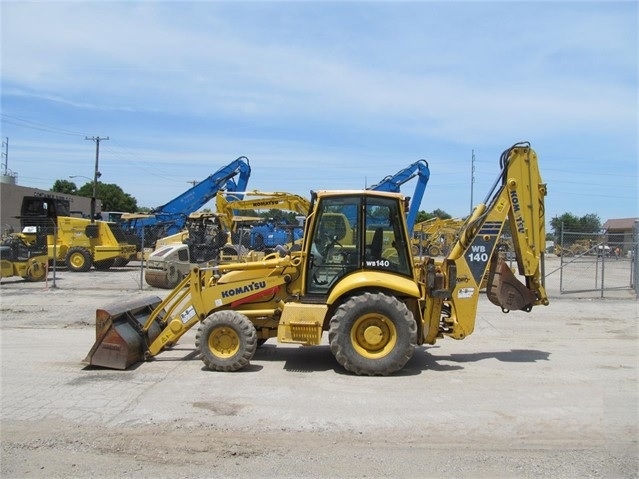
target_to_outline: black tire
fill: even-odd
[[[442,252],[439,246],[430,246],[429,249],[429,256],[434,257],[439,256]]]
[[[109,269],[113,266],[115,262],[115,258],[111,258],[103,260],[97,261],[94,262],[94,266],[96,270],[105,271]]]
[[[203,320],[196,334],[195,344],[200,353],[203,362],[210,370],[229,372],[238,370],[249,364],[257,348],[257,334],[253,323],[245,316],[238,312],[230,310],[215,312]]]
[[[65,257],[65,263],[68,269],[73,272],[88,272],[92,265],[92,256],[90,252],[85,248],[81,247],[71,247],[68,251]]]
[[[337,360],[345,369],[358,375],[389,375],[403,368],[412,356],[417,340],[417,326],[413,316],[404,303],[394,297],[381,293],[365,293],[349,299],[337,309],[330,321],[329,332],[329,341],[332,352]]]

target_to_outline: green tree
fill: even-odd
[[[429,213],[422,210],[418,212],[416,219],[416,223],[418,223],[432,219],[436,217],[442,219],[449,219],[453,217],[442,209],[436,209]]]
[[[56,180],[52,187],[49,191],[56,192],[74,195],[78,195],[78,188],[74,182],[66,180]]]
[[[134,212],[138,211],[137,200],[129,194],[124,192],[117,184],[106,184],[99,181],[96,185],[96,197],[102,202],[102,211],[111,211]],[[77,193],[79,196],[92,197],[93,193],[93,182],[88,182],[79,188]]]
[[[559,240],[562,235],[562,227],[564,233],[570,233],[570,238],[564,238],[564,242],[571,244],[578,240],[585,239],[590,239],[594,235],[600,233],[602,228],[601,221],[598,215],[594,214],[587,214],[581,217],[578,217],[571,213],[567,212],[559,216],[556,216],[551,219],[550,224],[555,240]]]

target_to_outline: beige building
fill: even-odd
[[[21,186],[8,182],[0,182],[0,232],[3,234],[13,229],[16,233],[20,231],[20,219],[16,217],[20,215],[23,196],[38,196],[65,199],[69,200],[71,212],[75,216],[81,216],[89,218],[91,210],[91,198],[84,197],[49,191],[31,187]],[[99,199],[96,202],[96,212],[101,212],[101,203]]]

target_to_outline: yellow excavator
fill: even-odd
[[[463,219],[457,218],[452,218],[444,219],[436,217],[416,224],[413,231],[413,251],[416,256],[421,255],[438,256],[446,254],[456,239],[461,227],[464,223]]]
[[[287,226],[264,223],[259,224],[253,223],[245,229],[236,227],[240,223],[233,220],[238,218],[234,213],[238,211],[257,210],[269,210],[273,209],[294,212],[305,218],[310,210],[310,201],[302,196],[286,192],[266,192],[255,190],[242,192],[242,198],[234,198],[238,194],[234,192],[219,192],[216,197],[216,207],[222,222],[228,231],[232,231],[232,237],[237,239],[232,244],[245,246],[249,250],[262,251],[267,254],[273,251],[275,247],[290,243],[294,243],[297,238],[296,231],[302,231],[302,225],[289,225]]]
[[[403,368],[418,345],[435,343],[439,338],[463,339],[473,333],[482,278],[488,270],[487,298],[504,311],[531,311],[534,306],[549,304],[543,280],[545,234],[544,199],[547,191],[539,172],[537,156],[526,141],[506,149],[500,157],[501,172],[486,200],[477,206],[461,228],[458,239],[444,259],[428,257],[413,261],[410,237],[405,218],[408,201],[402,194],[367,190],[313,192],[301,250],[271,256],[262,261],[196,268],[163,300],[153,297],[111,304],[96,310],[96,340],[84,361],[90,365],[123,370],[140,361],[149,360],[176,344],[187,331],[196,326],[195,348],[208,369],[219,371],[236,371],[248,365],[259,345],[267,339],[310,346],[320,344],[325,331],[335,360],[349,372],[360,375],[389,375]],[[506,223],[511,230],[520,278],[511,270],[496,245]]]

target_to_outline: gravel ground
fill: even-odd
[[[58,271],[55,283],[23,283],[18,277],[0,280],[1,410],[1,478],[202,478],[206,477],[375,478],[630,478],[639,476],[637,376],[637,300],[628,290],[613,298],[599,299],[597,295],[559,296],[555,278],[549,277],[550,306],[505,314],[481,297],[475,333],[464,341],[442,339],[434,346],[420,347],[403,371],[390,377],[375,378],[351,376],[336,363],[327,344],[310,348],[266,342],[248,368],[232,374],[207,371],[193,349],[195,331],[191,331],[171,350],[124,372],[89,368],[82,363],[95,338],[94,325],[95,309],[117,300],[167,292],[139,286],[139,271],[133,266],[106,272],[72,273]]]

